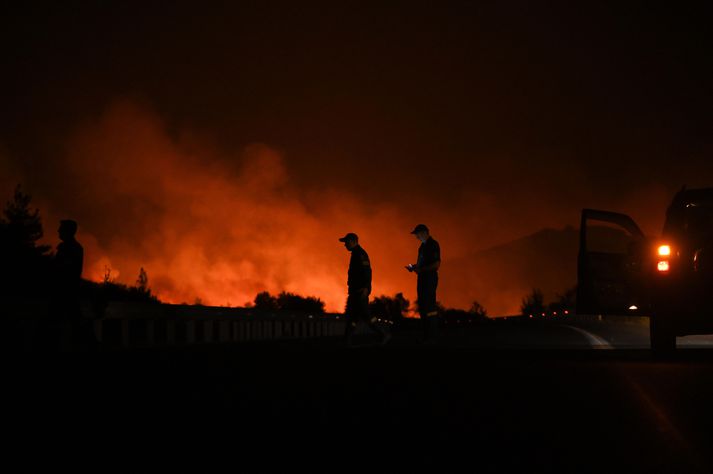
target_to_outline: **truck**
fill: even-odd
[[[577,313],[595,315],[625,315],[629,314],[648,315],[651,348],[654,353],[666,354],[676,350],[676,337],[695,334],[713,334],[713,188],[688,189],[684,187],[673,198],[665,213],[665,222],[660,236],[647,237],[632,218],[625,214],[597,209],[582,209],[577,271]]]

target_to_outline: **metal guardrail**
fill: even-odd
[[[582,315],[578,314],[569,316],[560,320],[572,323],[605,323],[624,324],[649,326],[649,316],[619,315]]]
[[[213,318],[209,319],[195,318],[168,319],[138,318],[112,318],[93,321],[94,331],[98,341],[105,344],[129,348],[219,343],[313,338],[341,336],[344,332],[344,321],[332,318],[302,319],[259,319]]]
[[[107,348],[145,348],[277,340],[291,340],[343,336],[345,328],[344,316],[336,314],[313,315],[295,312],[268,312],[245,308],[230,308],[178,305],[114,302],[106,307],[102,316],[97,318],[92,310],[91,302],[82,301],[81,309],[86,334],[92,331],[97,341]],[[77,325],[52,321],[48,304],[40,302],[15,306],[11,319],[16,322],[17,342],[26,349],[35,350],[43,343],[38,336],[42,331],[51,333],[60,347],[71,348],[76,337]]]

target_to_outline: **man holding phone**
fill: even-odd
[[[425,343],[435,343],[438,337],[440,321],[439,322],[436,294],[438,283],[438,272],[441,260],[440,246],[436,240],[431,237],[428,227],[423,224],[418,224],[411,233],[421,242],[418,253],[417,263],[405,266],[408,271],[417,273],[417,300],[419,314],[423,324]]]

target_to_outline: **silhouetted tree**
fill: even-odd
[[[481,318],[487,318],[487,311],[478,301],[474,301],[472,304],[470,310],[469,308],[469,313],[470,313],[476,317]]]
[[[13,196],[5,205],[0,221],[0,292],[8,294],[38,294],[48,282],[50,267],[49,246],[37,244],[43,235],[43,229],[38,209],[31,209],[31,196],[24,193],[19,185],[15,189]]]
[[[143,267],[141,267],[139,274],[137,278],[136,285],[137,289],[141,292],[150,293],[150,290],[148,286],[148,277],[147,273]]]
[[[105,264],[104,270],[103,281],[102,279],[103,284],[108,284],[113,282],[114,280],[112,276],[112,270],[110,266],[106,265]]]
[[[16,188],[12,199],[6,203],[0,223],[3,232],[4,242],[12,246],[14,250],[26,249],[35,253],[43,255],[50,251],[50,246],[37,245],[38,240],[42,238],[43,234],[43,229],[38,209],[31,210],[30,206],[31,196],[22,192],[21,186],[19,184]]]
[[[410,302],[406,299],[402,293],[398,293],[392,297],[383,295],[375,298],[373,300],[369,305],[370,309],[370,315],[396,322],[402,320],[410,305]]]
[[[531,293],[527,295],[522,299],[521,310],[521,314],[525,316],[533,315],[534,316],[541,316],[545,312],[544,299],[543,293],[540,289],[534,288]]]
[[[254,304],[255,309],[266,311],[277,311],[279,308],[277,298],[273,296],[267,291],[259,292],[255,297]]]

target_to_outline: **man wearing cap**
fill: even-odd
[[[378,333],[381,337],[381,343],[385,344],[390,339],[390,335],[377,324],[377,318],[369,316],[369,297],[371,290],[372,271],[368,254],[359,244],[357,234],[349,233],[338,240],[344,243],[346,249],[351,252],[350,262],[348,272],[348,295],[345,314],[347,321],[345,335],[347,345],[351,347],[353,334],[359,320],[366,321],[371,329]]]
[[[436,341],[439,330],[439,324],[436,294],[438,283],[438,270],[441,262],[440,247],[437,241],[431,237],[427,226],[423,224],[418,224],[411,233],[421,242],[418,253],[417,263],[405,266],[408,271],[417,273],[417,301],[420,318],[423,322],[424,336],[424,341],[430,343]]]

